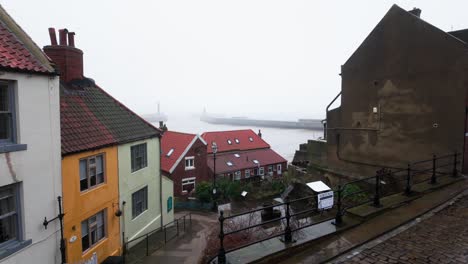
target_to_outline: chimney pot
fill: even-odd
[[[68,35],[68,45],[72,47],[75,47],[74,37],[75,33],[73,32],[69,32]]]
[[[421,10],[421,9],[414,7],[416,8],[412,8],[414,9],[409,11],[408,12],[418,17],[420,17],[422,11]]]
[[[68,30],[66,29],[59,29],[59,44],[62,46],[67,46],[67,36]]]
[[[49,30],[49,34],[51,42],[51,45],[57,45],[57,40],[56,35],[55,28],[52,27],[47,30]]]

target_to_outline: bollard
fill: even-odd
[[[433,158],[433,164],[432,173],[431,180],[431,184],[435,184],[437,183],[436,174],[436,156],[434,153]]]
[[[341,185],[338,185],[338,190],[337,207],[337,213],[336,215],[334,224],[337,226],[342,224],[343,220],[342,219],[342,203],[341,199],[342,191]]]
[[[375,207],[379,207],[381,206],[380,199],[380,179],[382,172],[383,174],[383,169],[376,171],[375,182],[375,189],[374,200],[373,204]]]
[[[146,234],[146,256],[149,256],[149,247],[148,234]]]
[[[224,235],[223,226],[225,218],[224,218],[223,214],[224,214],[223,210],[220,210],[219,223],[220,221],[220,231],[219,235],[220,243],[220,247],[218,253],[218,264],[225,264],[226,262],[226,258],[224,246]]]
[[[452,176],[455,177],[457,176],[457,152],[455,152],[454,155],[453,169]]]
[[[409,163],[407,166],[407,173],[406,186],[405,193],[406,195],[410,195],[412,191],[411,188],[411,166]]]
[[[185,217],[186,217],[184,214],[183,223],[184,233],[186,230],[186,222],[185,224],[186,220]]]
[[[285,243],[289,243],[292,242],[292,234],[290,226],[290,205],[288,200],[286,203],[286,225],[284,237],[284,241]]]

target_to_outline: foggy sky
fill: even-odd
[[[1,4],[40,47],[50,44],[47,27],[64,28],[76,32],[75,40],[76,46],[84,51],[85,75],[94,79],[103,88],[132,109],[141,114],[156,112],[156,103],[160,100],[162,110],[170,115],[177,112],[200,113],[205,106],[208,112],[225,113],[233,115],[260,115],[273,117],[324,118],[326,106],[341,89],[340,67],[351,55],[394,3],[407,10],[417,7],[422,9],[422,19],[446,31],[468,28],[466,13],[468,1],[386,1],[382,0],[354,1],[299,1],[247,0],[225,1],[218,0],[152,1],[81,0],[77,1],[53,0],[32,1],[2,0]]]

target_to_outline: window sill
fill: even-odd
[[[194,167],[187,167],[186,166],[185,171],[191,170],[194,170],[196,168]]]
[[[0,143],[0,153],[5,153],[18,151],[22,151],[27,149],[27,144],[11,144],[1,145]]]
[[[19,251],[24,248],[32,244],[32,240],[30,239],[28,240],[20,241],[16,241],[6,242],[6,245],[2,246],[0,249],[0,259],[2,259],[14,253]]]

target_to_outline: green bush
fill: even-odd
[[[345,186],[345,187],[342,194],[345,199],[347,199],[357,203],[359,203],[363,202],[367,200],[367,193],[363,192],[363,193],[356,194],[362,190],[358,185],[354,184],[349,184]]]
[[[205,203],[207,203],[211,201],[212,199],[212,184],[207,182],[201,182],[197,184],[196,189],[196,196],[200,202]]]

